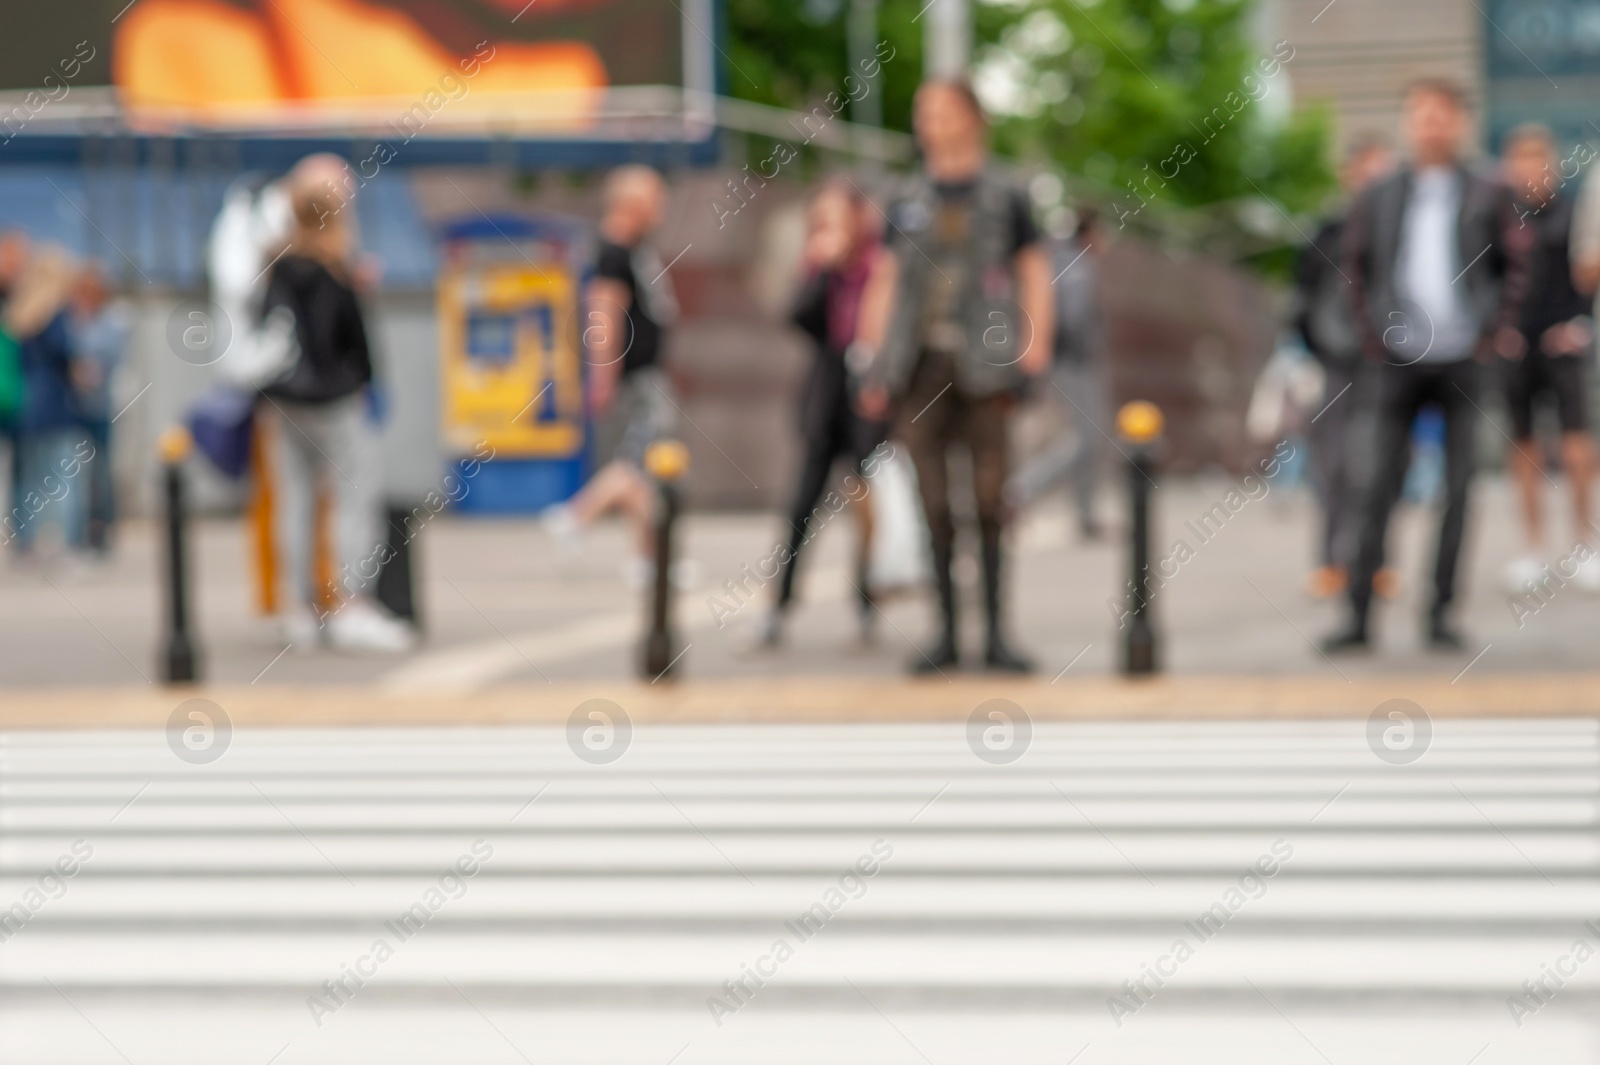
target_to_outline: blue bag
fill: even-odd
[[[187,423],[197,447],[220,472],[233,479],[241,479],[249,469],[256,392],[223,386],[202,395],[189,410]]]

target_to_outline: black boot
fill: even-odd
[[[1345,627],[1329,635],[1321,641],[1320,648],[1324,654],[1344,654],[1364,652],[1370,649],[1369,636],[1365,625],[1352,622]]]
[[[1361,586],[1358,566],[1350,586],[1350,616],[1345,626],[1320,641],[1319,650],[1325,655],[1363,653],[1370,649],[1368,625],[1371,603],[1371,581],[1366,582],[1366,588]]]
[[[1454,652],[1464,650],[1467,641],[1460,631],[1450,623],[1446,608],[1435,606],[1430,612],[1428,623],[1428,643],[1431,650],[1445,652]]]
[[[927,675],[958,666],[956,593],[953,582],[951,548],[935,548],[932,553],[932,574],[939,605],[943,635],[933,647],[921,652],[910,660],[909,671],[914,675]]]
[[[991,670],[1014,673],[1032,673],[1035,665],[1029,658],[1008,645],[1003,634],[1001,615],[1002,546],[998,536],[990,537],[986,536],[982,545],[984,588],[987,634],[985,665]]]
[[[872,595],[867,566],[864,561],[858,566],[856,581],[858,592],[858,614],[860,642],[863,647],[870,647],[876,645],[876,624],[878,608]]]

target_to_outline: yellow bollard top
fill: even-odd
[[[1121,407],[1117,416],[1117,427],[1120,434],[1128,441],[1138,444],[1150,443],[1161,435],[1164,428],[1164,418],[1160,409],[1152,403],[1140,400],[1130,402]]]
[[[184,425],[172,425],[163,431],[158,438],[158,449],[163,463],[170,465],[182,462],[189,454],[193,445],[193,439],[189,430]]]
[[[647,471],[654,477],[663,481],[676,481],[685,475],[689,467],[689,455],[687,447],[680,441],[672,439],[663,439],[652,443],[647,449],[644,456],[644,463]]]

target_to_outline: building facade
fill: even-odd
[[[1600,141],[1600,0],[1304,0],[1268,0],[1263,9],[1263,34],[1273,40],[1289,40],[1296,52],[1288,68],[1297,105],[1324,102],[1334,111],[1336,148],[1368,133],[1396,138],[1402,93],[1408,83],[1422,77],[1446,77],[1464,86],[1478,116],[1479,147],[1494,151],[1506,131],[1522,122],[1539,121],[1552,127],[1562,142]]]

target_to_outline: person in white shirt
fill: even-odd
[[[1513,199],[1503,184],[1468,168],[1461,157],[1470,117],[1463,92],[1449,81],[1425,80],[1411,86],[1405,100],[1404,131],[1409,153],[1407,165],[1369,187],[1355,202],[1344,232],[1342,272],[1349,277],[1354,313],[1366,357],[1378,364],[1373,474],[1362,511],[1356,559],[1348,588],[1351,611],[1348,625],[1324,641],[1325,652],[1366,650],[1374,576],[1384,558],[1388,521],[1409,464],[1408,439],[1417,414],[1429,405],[1441,408],[1445,420],[1446,490],[1434,568],[1434,589],[1425,624],[1428,645],[1435,650],[1460,651],[1466,642],[1449,620],[1474,468],[1480,363],[1518,347],[1517,315],[1526,287],[1526,246]]]

